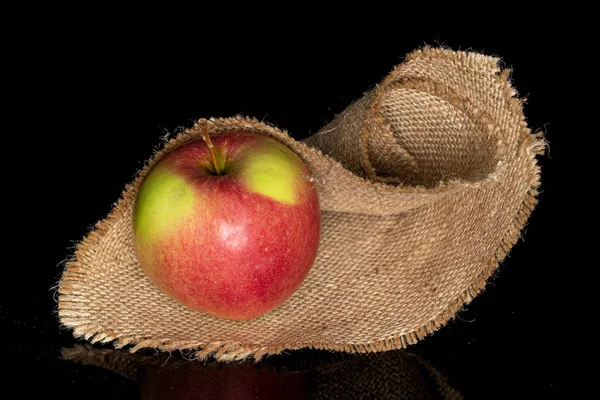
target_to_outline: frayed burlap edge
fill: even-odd
[[[258,361],[266,355],[279,354],[287,350],[306,348],[355,353],[369,353],[406,348],[431,334],[449,322],[464,306],[468,304],[485,288],[486,282],[519,239],[520,233],[537,203],[540,183],[540,169],[536,162],[536,156],[545,154],[546,144],[540,132],[532,135],[526,124],[522,124],[521,133],[523,141],[520,148],[525,150],[529,166],[529,188],[524,194],[520,205],[497,248],[494,257],[467,288],[436,317],[419,328],[405,334],[395,334],[386,339],[363,343],[340,343],[326,344],[304,343],[289,343],[277,346],[264,346],[260,344],[249,344],[216,342],[212,343],[164,340],[130,335],[118,335],[111,331],[86,323],[86,312],[78,305],[85,300],[72,293],[72,287],[85,279],[88,269],[87,260],[102,237],[120,215],[120,203],[133,200],[135,186],[140,184],[148,170],[167,153],[176,147],[192,139],[188,130],[168,143],[152,157],[152,161],[145,166],[133,183],[127,185],[120,200],[116,203],[107,218],[98,222],[92,231],[78,244],[74,255],[67,265],[58,287],[59,299],[58,312],[61,323],[66,327],[73,329],[73,336],[95,343],[112,343],[117,349],[129,346],[132,353],[144,348],[154,348],[163,351],[190,350],[195,358],[204,360],[211,356],[220,361],[242,360],[251,357]],[[272,136],[285,143],[291,140],[287,132],[252,118],[238,116],[230,118],[218,118],[213,120],[211,132],[245,129]],[[516,113],[522,115],[522,101],[518,98],[509,81],[510,70],[504,69],[494,76],[498,84],[503,87],[509,99],[509,107]],[[369,170],[368,160],[364,159],[364,166],[369,176],[375,176],[373,170]],[[406,56],[408,60],[419,51]],[[459,53],[466,57],[469,53]],[[431,50],[426,48],[423,52]]]

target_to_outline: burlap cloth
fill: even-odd
[[[483,289],[488,278],[515,243],[535,204],[540,171],[535,156],[544,152],[545,142],[529,132],[520,102],[508,79],[510,71],[499,68],[499,59],[473,53],[427,48],[412,53],[381,82],[316,134],[302,142],[293,140],[286,132],[253,119],[238,117],[212,120],[216,123],[208,124],[212,133],[243,129],[271,136],[293,149],[311,169],[319,192],[322,215],[321,243],[315,264],[303,284],[287,302],[264,316],[246,323],[223,320],[188,309],[167,297],[150,282],[137,262],[132,239],[132,205],[144,174],[166,153],[201,134],[201,127],[197,125],[167,143],[126,188],[111,213],[84,238],[66,268],[59,286],[59,318],[63,325],[73,329],[74,335],[95,342],[113,342],[117,348],[129,345],[132,351],[147,347],[164,350],[195,349],[197,358],[212,356],[223,361],[252,357],[259,358],[288,349],[313,348],[352,352],[375,352],[406,347],[440,328]]]

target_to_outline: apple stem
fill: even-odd
[[[207,145],[209,150],[214,168],[217,175],[221,175],[221,170],[217,161],[216,156],[214,149],[214,147],[211,141],[210,136],[208,132],[208,121],[204,118],[203,118],[199,120],[199,123],[204,123],[204,133],[203,138]]]

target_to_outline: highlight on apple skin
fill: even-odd
[[[222,318],[234,320],[251,320],[271,311],[289,298],[297,289],[307,275],[316,257],[320,235],[320,212],[317,192],[309,170],[300,158],[284,144],[264,135],[241,131],[216,134],[210,137],[214,150],[212,154],[204,140],[194,140],[170,152],[151,169],[144,179],[136,198],[133,216],[134,243],[139,262],[153,283],[165,293],[188,307]]]

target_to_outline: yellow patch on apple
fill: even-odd
[[[256,154],[249,155],[245,161],[243,169],[245,181],[250,191],[264,195],[278,201],[289,204],[295,204],[297,201],[297,190],[296,183],[301,173],[301,168],[302,162],[298,156],[288,148],[281,145],[275,146],[269,144],[264,147],[263,151]]]
[[[176,222],[185,218],[193,212],[195,202],[191,187],[185,179],[167,170],[154,168],[146,177],[137,196],[134,214],[134,222],[135,230],[139,233],[138,237],[144,238],[145,241],[149,241],[156,237],[161,237],[170,227],[177,226]]]

